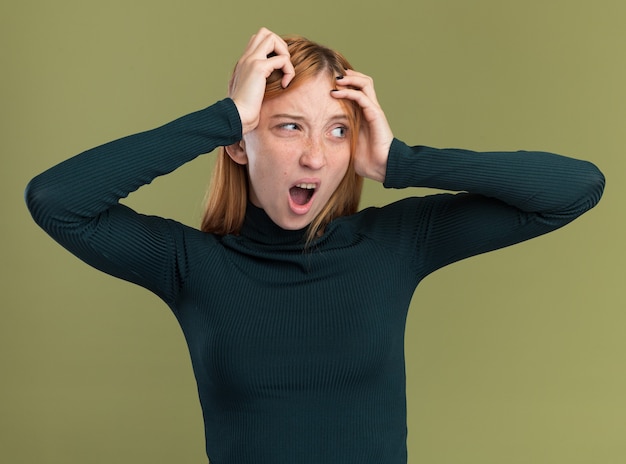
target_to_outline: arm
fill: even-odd
[[[372,78],[359,73],[349,70],[342,78],[340,90],[333,93],[336,98],[346,98],[359,103],[364,115],[355,158],[355,167],[359,174],[382,183],[388,188],[426,187],[466,193],[429,196],[423,199],[410,199],[391,206],[377,216],[379,239],[387,242],[389,247],[406,256],[417,256],[420,273],[427,273],[452,262],[474,255],[517,243],[562,227],[591,208],[601,199],[605,181],[601,172],[591,163],[562,156],[540,152],[502,152],[482,153],[456,149],[443,150],[425,147],[409,147],[393,137],[384,113],[377,100]]]
[[[385,186],[389,188],[426,187],[455,191],[464,193],[435,195],[407,203],[403,208],[398,207],[403,225],[411,224],[420,233],[413,237],[417,243],[410,244],[413,250],[420,244],[420,262],[429,272],[455,261],[523,241],[557,229],[567,224],[595,206],[602,196],[605,180],[601,172],[590,162],[543,152],[494,152],[482,153],[456,149],[437,149],[425,147],[410,147],[395,139],[390,149]]]
[[[264,94],[266,79],[274,69],[281,69],[284,75],[282,83],[285,88],[294,76],[286,43],[274,33],[264,28],[253,36],[237,66],[229,87],[229,98],[153,130],[126,137],[87,151],[56,166],[33,179],[26,189],[26,201],[35,221],[59,243],[85,262],[105,272],[148,288],[170,304],[176,299],[177,292],[185,278],[186,258],[184,228],[173,221],[138,214],[119,203],[120,199],[157,177],[168,173],[189,161],[220,146],[237,145],[245,132],[255,128]]]
[[[65,161],[34,178],[27,187],[25,194],[27,205],[35,221],[60,244],[85,262],[107,273],[139,284],[155,292],[165,300],[171,302],[180,283],[181,267],[180,259],[184,252],[180,247],[172,221],[141,215],[119,204],[119,200],[155,178],[170,172],[187,162],[218,147],[232,143],[241,138],[241,122],[232,100],[226,99],[205,109],[180,118],[161,127],[117,140],[87,151]]]

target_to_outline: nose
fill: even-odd
[[[321,169],[326,163],[326,155],[323,143],[312,137],[306,140],[300,158],[300,164],[305,167],[315,170]]]

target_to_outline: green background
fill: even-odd
[[[185,342],[174,318],[158,299],[146,291],[96,272],[61,249],[31,222],[22,197],[26,182],[38,172],[80,151],[121,136],[151,128],[225,97],[229,73],[251,34],[263,25],[280,33],[300,33],[344,52],[358,70],[374,76],[379,97],[396,136],[408,143],[487,150],[541,149],[592,160],[602,168],[609,182],[600,206],[564,229],[539,239],[453,265],[428,277],[416,292],[407,327],[407,367],[409,398],[409,463],[492,463],[569,463],[620,464],[626,461],[626,300],[624,293],[626,82],[626,3],[621,0],[495,0],[337,1],[295,2],[275,1],[26,1],[0,5],[1,73],[1,256],[2,314],[0,329],[0,461],[8,463],[204,463],[202,419]],[[139,209],[197,225],[212,158],[207,155],[139,191],[127,202]],[[388,192],[368,182],[363,204],[383,204],[416,191]]]

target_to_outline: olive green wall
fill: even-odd
[[[602,204],[580,220],[549,236],[450,266],[427,278],[417,291],[407,327],[410,464],[626,463],[626,310],[624,263],[626,156],[626,3],[621,0],[504,0],[328,1],[129,1],[41,0],[3,3],[0,7],[1,91],[2,311],[0,326],[0,462],[13,463],[202,463],[204,454],[202,420],[184,340],[174,318],[157,298],[143,290],[98,273],[65,252],[32,223],[22,201],[22,190],[31,176],[73,154],[108,140],[155,126],[224,97],[229,72],[251,34],[264,25],[280,33],[301,33],[345,52],[357,69],[374,76],[381,102],[398,137],[409,143],[489,150],[542,149],[596,161],[609,178]],[[204,157],[135,194],[129,201],[136,208],[197,225],[211,157]],[[413,192],[389,192],[368,183],[364,203],[382,204]]]

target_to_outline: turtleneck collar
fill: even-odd
[[[256,206],[248,201],[244,223],[241,230],[240,235],[256,242],[269,245],[304,245],[306,238],[307,228],[296,230],[285,230],[273,222],[263,209]]]

